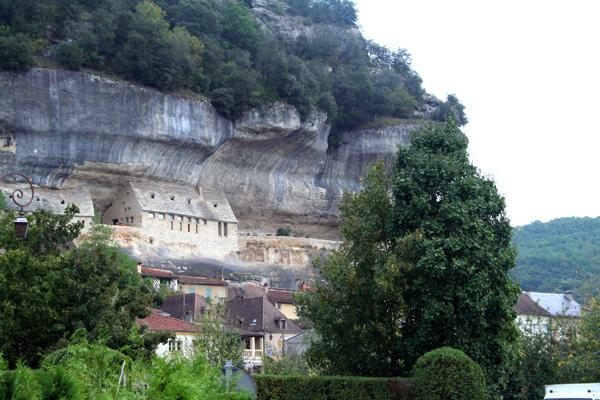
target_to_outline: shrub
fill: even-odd
[[[257,385],[259,400],[275,399],[282,400],[301,400],[305,399],[320,400],[360,400],[364,399],[379,400],[410,400],[414,399],[410,383],[408,379],[386,378],[338,377],[326,377],[258,375],[254,376]]]
[[[444,347],[432,351],[419,358],[414,366],[414,382],[418,400],[461,400],[465,399],[476,400],[486,400],[486,386],[483,371],[480,366],[463,352],[449,347]]]
[[[263,373],[271,375],[308,375],[310,370],[308,363],[305,357],[301,355],[291,355],[277,359],[269,357],[265,357],[263,360]]]
[[[287,228],[278,228],[276,234],[276,236],[290,236],[290,230]]]
[[[15,35],[0,37],[0,69],[15,71],[26,71],[33,67],[34,61],[35,46],[33,41],[28,36],[19,33]]]
[[[70,42],[60,44],[56,52],[56,61],[68,69],[73,70],[80,70],[84,61],[84,54],[80,47],[75,43]]]

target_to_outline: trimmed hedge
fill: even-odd
[[[352,377],[328,377],[256,375],[254,376],[258,391],[258,400],[358,400],[370,399],[375,400],[415,400],[410,379],[400,378],[374,378]]]
[[[414,367],[414,384],[418,400],[487,400],[485,378],[482,368],[462,351],[448,347],[443,347],[429,352],[418,359]]]

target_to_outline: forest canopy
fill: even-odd
[[[312,35],[301,35],[295,39],[285,38],[264,28],[254,16],[251,0],[0,0],[0,70],[25,71],[37,65],[52,63],[73,70],[84,68],[109,74],[168,92],[190,92],[209,99],[222,115],[232,119],[252,108],[277,101],[284,101],[296,107],[303,117],[316,110],[326,111],[334,132],[359,127],[377,118],[414,118],[426,103],[421,79],[412,68],[409,54],[404,50],[394,51],[365,40],[356,30],[357,12],[351,0],[283,0],[272,4],[278,14],[286,13],[311,29]],[[460,125],[466,123],[463,107],[453,95],[430,118],[441,121],[451,115]]]
[[[600,274],[600,249],[597,244],[600,240],[600,218],[561,218],[545,223],[537,221],[514,230],[513,242],[517,249],[517,266],[512,273],[523,289],[536,291],[557,292],[574,291],[582,300],[598,294],[594,292],[594,288],[600,287],[594,281]]]

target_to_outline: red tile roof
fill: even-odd
[[[206,285],[215,286],[227,286],[227,282],[223,280],[216,278],[196,276],[177,276],[178,281],[179,283],[188,284]]]
[[[172,271],[168,270],[153,268],[141,266],[141,274],[142,276],[146,276],[160,278],[170,278],[174,279],[175,275]]]
[[[151,309],[151,313],[148,317],[141,319],[136,319],[136,323],[140,326],[146,326],[151,331],[162,331],[183,332],[195,332],[198,330],[196,326],[190,323],[165,315],[162,311],[155,309]]]
[[[523,292],[519,295],[517,303],[513,306],[513,310],[518,314],[525,315],[550,316],[551,314],[537,303],[531,299],[527,293]]]
[[[269,289],[267,296],[269,300],[273,303],[290,304],[294,303],[293,297],[295,292],[287,290]]]

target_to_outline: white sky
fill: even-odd
[[[485,174],[494,178],[501,193],[506,197],[508,214],[515,226],[538,220],[546,221],[560,216],[600,216],[600,131],[597,120],[600,115],[600,0],[355,0],[359,13],[359,20],[365,37],[394,49],[406,48],[412,56],[414,68],[423,79],[426,91],[444,99],[448,93],[455,93],[466,107],[469,123],[464,129],[469,138],[471,159]]]

